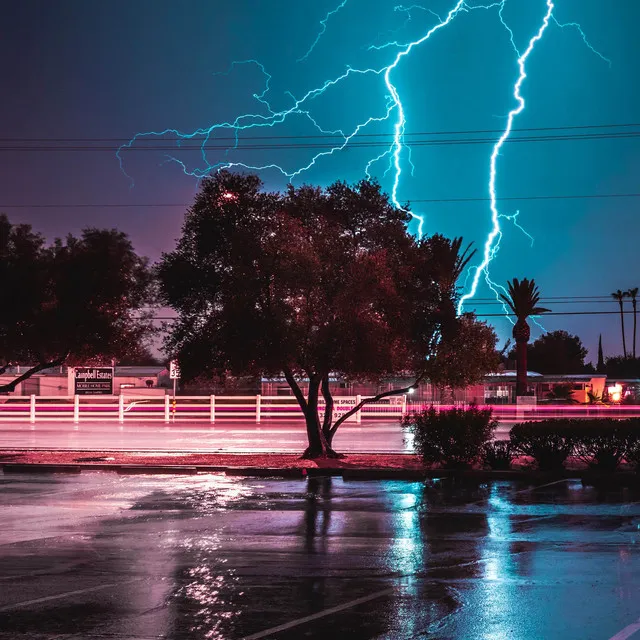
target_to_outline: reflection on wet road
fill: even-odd
[[[603,493],[568,480],[535,487],[504,482],[482,485],[393,482],[348,482],[334,478],[311,478],[306,481],[251,479],[212,474],[193,476],[119,476],[85,472],[80,475],[0,475],[0,638],[89,638],[198,640],[319,639],[346,637],[356,640],[429,638],[475,640],[640,639],[640,498],[627,492]]]

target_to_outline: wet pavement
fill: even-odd
[[[254,421],[229,421],[215,424],[182,422],[173,424],[155,423],[137,423],[91,422],[76,424],[68,422],[0,423],[0,449],[36,449],[57,450],[64,449],[104,451],[117,450],[187,451],[206,452],[302,452],[307,446],[306,431],[303,421],[290,420],[286,421],[269,420],[258,424]],[[343,424],[337,432],[334,442],[337,449],[346,453],[402,453],[412,451],[411,439],[403,432],[397,419],[389,420],[374,420]],[[496,439],[508,438],[511,422],[497,429]]]
[[[115,476],[109,473],[0,475],[0,639],[170,639],[287,640],[332,638],[405,640],[416,638],[479,640],[640,639],[640,497],[625,490],[607,493],[562,480],[538,487],[505,482],[482,485],[463,485],[436,480],[428,484],[384,481],[348,482],[334,478],[313,478],[303,481],[253,479],[213,474],[190,476]]]

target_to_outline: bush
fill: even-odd
[[[609,418],[585,420],[579,421],[574,428],[574,449],[573,454],[592,468],[599,471],[612,472],[616,470],[622,460],[632,453],[633,446],[637,443],[640,435],[640,420],[636,419],[620,420]]]
[[[615,471],[622,460],[633,457],[633,452],[640,438],[640,419],[617,420],[612,418],[585,419],[554,419],[518,424],[512,428],[510,436],[512,447],[515,452],[533,457],[541,470],[561,470],[568,456],[575,456],[595,470],[608,472]]]
[[[634,465],[636,472],[640,474],[640,437],[639,437],[629,444],[625,457],[626,461],[630,464]]]
[[[552,419],[540,421],[516,424],[510,431],[510,440],[513,452],[529,456],[535,459],[539,469],[547,471],[562,469],[567,458],[572,453],[574,444],[572,427],[576,420],[562,419]]]
[[[420,412],[408,415],[402,420],[402,426],[413,434],[415,449],[426,464],[442,463],[445,468],[468,468],[479,459],[483,447],[491,438],[494,430],[498,424],[492,417],[492,409],[483,409],[473,406],[467,409],[457,408],[439,411],[432,406]]]
[[[482,461],[493,470],[506,470],[510,469],[513,457],[512,447],[510,441],[493,441],[485,444],[482,449]]]

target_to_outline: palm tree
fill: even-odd
[[[633,348],[632,352],[634,360],[636,357],[636,337],[637,315],[637,296],[639,291],[638,287],[629,289],[626,293],[626,295],[631,298],[632,305],[633,309]]]
[[[516,344],[517,371],[516,384],[516,396],[526,395],[527,390],[527,347],[530,337],[530,329],[526,318],[548,312],[550,310],[537,306],[540,298],[540,294],[534,280],[529,280],[525,278],[521,281],[516,278],[507,283],[508,295],[501,294],[501,298],[508,304],[517,319],[512,334]]]
[[[447,336],[449,332],[455,330],[456,311],[455,306],[457,281],[476,253],[470,242],[463,250],[463,237],[457,237],[451,240],[436,233],[425,241],[432,250],[435,275],[434,277],[440,293],[440,317],[441,329],[443,336]]]
[[[618,289],[617,291],[612,293],[611,295],[614,299],[618,301],[620,309],[620,314],[622,335],[623,353],[625,358],[627,357],[626,342],[625,336],[624,321],[623,299],[627,296],[627,292],[623,292],[622,290]]]

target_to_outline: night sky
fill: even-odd
[[[394,9],[399,0],[350,0],[326,21],[326,30],[308,57],[300,61],[323,28],[321,22],[341,1],[240,0],[226,1],[115,0],[111,2],[4,0],[0,33],[0,70],[3,90],[0,102],[0,208],[15,222],[28,222],[51,238],[89,226],[117,227],[130,234],[138,251],[155,260],[172,247],[198,183],[168,156],[184,162],[188,172],[207,170],[198,151],[177,148],[169,138],[140,140],[121,155],[134,187],[120,169],[115,150],[139,132],[175,129],[186,132],[233,120],[245,112],[268,116],[267,107],[252,96],[264,92],[266,77],[255,63],[231,66],[233,61],[257,60],[272,77],[266,98],[274,111],[289,109],[296,98],[353,68],[381,68],[393,62],[398,48],[368,49],[392,40],[405,43],[421,38],[439,19],[418,7],[408,13]],[[587,47],[577,29],[551,23],[529,58],[522,92],[527,108],[514,122],[515,136],[573,136],[569,139],[506,143],[498,162],[498,197],[582,196],[640,193],[640,139],[627,134],[640,132],[640,38],[640,2],[633,0],[556,0],[555,16],[560,23],[579,22],[590,44],[611,61],[611,66]],[[512,90],[518,75],[517,56],[496,8],[463,12],[402,60],[392,74],[405,111],[414,172],[412,177],[405,149],[397,198],[425,217],[425,232],[461,235],[480,249],[491,224],[488,201],[450,202],[454,199],[487,198],[491,147],[506,124],[506,114],[517,105]],[[501,214],[520,212],[519,222],[536,239],[534,244],[510,222],[503,219],[504,237],[490,274],[500,284],[513,277],[534,277],[545,296],[607,296],[611,291],[639,285],[640,198],[507,200],[499,203]],[[239,149],[223,154],[233,130],[218,130],[209,142],[208,165],[226,161],[258,165],[277,163],[289,173],[308,163],[327,138],[300,138],[319,134],[305,114],[292,114],[281,125],[241,132]],[[381,75],[354,75],[304,105],[321,129],[350,131],[370,117],[384,117],[389,94]],[[327,184],[337,179],[362,179],[367,161],[386,150],[396,115],[367,127],[345,150],[321,159],[293,182]],[[560,315],[544,319],[546,329],[566,329],[581,336],[594,358],[598,335],[602,331],[606,356],[621,352],[618,316]],[[502,14],[521,53],[540,26],[546,9],[545,0],[507,0]],[[545,301],[555,311],[616,311],[615,303]],[[501,312],[484,285],[471,305],[481,315]],[[456,0],[424,0],[423,5],[444,19]],[[260,173],[269,188],[282,188],[288,179],[272,168]],[[388,191],[394,182],[384,159],[371,170]],[[491,318],[503,339],[510,331],[506,320]],[[598,125],[595,129],[547,129]],[[631,125],[636,127],[606,128],[600,125]],[[489,141],[468,145],[470,138]],[[424,144],[438,139],[448,144]]]

